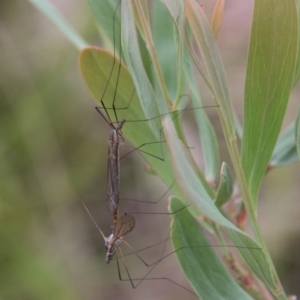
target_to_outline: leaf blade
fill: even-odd
[[[182,268],[190,283],[201,299],[218,299],[222,300],[233,299],[252,299],[236,282],[230,275],[213,250],[210,246],[204,234],[195,220],[189,212],[188,209],[184,209],[177,218],[177,216],[173,217],[172,234],[171,232],[172,241],[174,249],[180,249],[183,245],[187,248],[176,252],[176,255]],[[176,198],[172,198],[170,201],[170,212],[178,210],[182,207],[182,202]]]
[[[286,108],[288,102],[290,91],[292,86],[296,63],[297,49],[298,26],[295,1],[269,1],[255,1],[251,34],[245,91],[244,122],[244,126],[242,148],[242,162],[246,178],[249,185],[249,189],[255,204],[257,204],[257,197],[260,186],[277,140]]]
[[[225,161],[222,165],[221,170],[220,183],[217,192],[215,203],[216,206],[220,207],[229,200],[233,192],[233,181],[231,173],[229,168]]]
[[[276,284],[273,280],[266,257],[259,245],[246,234],[224,217],[216,206],[199,179],[197,172],[189,160],[189,154],[187,150],[177,138],[172,124],[166,119],[164,122],[167,141],[177,182],[184,196],[203,214],[217,224],[225,228],[235,246],[243,246],[249,249],[238,249],[250,267],[257,276],[273,290],[276,288]],[[256,251],[250,251],[250,248],[260,249]]]
[[[294,122],[291,126],[284,131],[279,138],[276,144],[275,148],[273,152],[269,166],[272,168],[278,166],[283,166],[294,162],[298,160],[297,149],[295,141],[295,124]]]

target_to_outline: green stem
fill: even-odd
[[[248,217],[253,231],[257,240],[262,248],[268,262],[269,267],[272,275],[274,284],[276,287],[276,289],[272,289],[272,292],[277,299],[288,299],[283,289],[281,284],[277,273],[272,260],[263,239],[260,228],[258,224],[257,217],[251,196],[249,191],[247,182],[244,174],[241,162],[239,151],[237,144],[237,139],[235,135],[230,135],[225,134],[225,138],[229,151],[233,165],[237,178],[243,198]],[[223,129],[228,132],[227,129],[222,113],[220,113],[220,117]]]
[[[226,243],[224,239],[221,231],[218,225],[215,224],[217,223],[213,223],[212,229],[213,227],[213,229],[217,240],[220,245],[225,245]],[[227,247],[223,247],[222,246],[221,251],[226,258],[228,259],[229,257],[229,251]]]

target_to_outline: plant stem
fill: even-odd
[[[259,225],[258,226],[257,214],[254,207],[248,187],[248,186],[243,170],[240,157],[239,150],[237,144],[237,139],[235,135],[229,135],[225,134],[225,138],[234,168],[243,198],[245,206],[250,222],[251,226],[257,240],[262,248],[262,250],[266,256],[276,289],[272,289],[272,293],[274,294],[277,299],[288,299],[284,291],[275,268],[266,246],[263,239]],[[223,115],[220,112],[220,117],[223,129],[227,128],[223,119]]]

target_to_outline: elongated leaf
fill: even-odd
[[[295,124],[292,124],[280,137],[277,142],[270,162],[270,167],[273,168],[271,167],[281,166],[289,164],[298,160],[297,150],[295,140]]]
[[[240,139],[242,139],[243,131],[241,124],[239,120],[235,114],[234,125],[235,123],[235,128],[237,135]]]
[[[215,201],[215,205],[219,207],[221,206],[229,200],[232,194],[233,190],[233,182],[230,170],[227,164],[225,162],[222,164],[221,173],[221,177],[219,186],[217,192],[216,200]]]
[[[200,51],[201,62],[194,49],[194,45],[189,42],[189,37],[187,37],[188,43],[188,49],[198,70],[211,91],[216,104],[220,106],[218,110],[223,130],[232,159],[237,160],[237,158],[233,156],[233,142],[236,141],[235,127],[239,130],[240,128],[233,110],[229,93],[224,69],[218,47],[211,27],[207,20],[203,11],[195,0],[185,0],[186,6],[187,18],[197,46]],[[212,168],[214,177],[218,168]],[[212,165],[219,167],[219,163],[216,162]],[[212,143],[211,145],[211,149],[216,150]],[[210,153],[214,156],[213,152]]]
[[[194,111],[196,121],[200,137],[201,144],[203,151],[203,158],[205,166],[205,177],[208,182],[214,183],[218,173],[220,161],[219,150],[217,138],[213,127],[210,121],[205,112],[206,108],[202,109],[198,109]],[[197,83],[192,70],[192,65],[190,64],[187,68],[187,72],[186,72],[188,80],[192,94],[192,100],[194,107],[201,107],[202,105],[201,99],[197,87]],[[214,109],[213,107],[209,109]]]
[[[160,64],[169,93],[171,97],[171,101],[174,101],[176,97],[177,83],[177,74],[181,74],[177,70],[178,61],[176,59],[177,46],[174,40],[175,37],[174,32],[174,24],[166,8],[160,1],[153,1],[153,7],[152,32],[155,44],[155,48],[157,53]],[[158,93],[159,89],[157,86],[156,90]]]
[[[162,71],[159,62],[154,43],[150,24],[146,14],[143,10],[143,7],[139,1],[123,0],[121,4],[122,8],[122,20],[123,36],[127,35],[127,39],[123,39],[123,45],[128,50],[127,65],[129,66],[134,82],[135,80],[135,75],[132,71],[138,67],[139,62],[140,52],[136,47],[137,43],[134,21],[133,23],[134,18],[133,9],[140,15],[138,17],[142,26],[142,31],[145,37],[145,42],[147,46],[148,51],[152,61],[153,69],[155,73],[162,97],[157,97],[156,102],[160,108],[163,108],[162,112],[166,112],[166,109],[168,109],[170,104],[170,98],[167,87],[164,80]],[[124,42],[127,40],[129,43],[125,46]],[[139,55],[133,60],[134,57],[133,54]],[[131,69],[131,65],[136,67]],[[134,51],[136,50],[138,50],[135,54]],[[137,63],[135,60],[138,58]],[[147,101],[142,100],[143,102]],[[148,105],[152,102],[148,103]]]
[[[242,150],[242,162],[252,198],[257,202],[257,196],[261,182],[264,176],[279,134],[289,97],[294,77],[297,54],[298,26],[296,1],[267,0],[261,1],[255,1],[250,43],[245,91],[244,120],[244,126]]]
[[[126,0],[121,2],[122,35],[122,41],[123,51],[125,58],[126,62],[135,85],[136,92],[139,96],[144,113],[148,119],[159,115],[159,110],[158,112],[156,97],[150,82],[148,78],[144,68],[142,59],[140,55],[138,40],[134,21],[134,17],[132,8],[130,2]],[[159,138],[158,134],[161,127],[160,119],[156,119],[149,123],[152,127],[154,132],[157,132],[157,139]]]
[[[64,18],[57,10],[50,1],[46,0],[27,0],[30,2],[38,9],[50,19],[73,44],[78,50],[80,50],[84,47],[88,45],[88,44],[74,29]]]
[[[217,0],[216,3],[213,14],[212,21],[212,31],[213,31],[216,38],[217,38],[222,22],[224,10],[224,6],[225,2],[224,0]]]
[[[218,47],[210,25],[208,22],[204,13],[195,0],[185,0],[187,17],[190,26],[198,48],[199,48],[207,76],[208,82],[216,101],[216,104],[220,105],[220,112],[227,132],[230,136],[234,136],[234,115],[229,93],[224,69]]]
[[[218,143],[216,135],[213,127],[204,110],[198,110],[195,112],[197,125],[199,132],[201,144],[203,151],[203,156],[205,167],[205,177],[208,182],[214,184],[216,179],[220,164],[220,160]]]
[[[235,299],[252,299],[237,283],[231,276],[219,259],[212,248],[211,248],[203,232],[193,217],[189,212],[188,209],[185,209],[173,217],[172,234],[172,240],[174,249],[179,249],[182,247],[186,247],[186,248],[176,252],[176,254],[182,268],[190,283],[201,299],[205,300],[218,299],[222,300]],[[183,203],[176,198],[171,198],[170,212],[180,209]]]
[[[197,173],[190,161],[188,151],[177,138],[172,124],[166,120],[164,123],[168,145],[172,160],[174,170],[176,174],[177,182],[186,198],[207,217],[226,229],[235,246],[244,246],[248,248],[254,248],[259,249],[259,245],[222,215],[206,191],[198,178]],[[262,250],[258,250],[254,251],[249,249],[238,249],[254,273],[273,290],[275,289],[276,285],[273,281],[266,258]]]
[[[297,62],[295,74],[293,86],[294,84],[295,86],[298,82],[300,77],[300,47],[298,47],[297,60]],[[297,1],[298,6],[297,4],[298,10],[297,8],[298,18],[298,42],[300,39],[300,1],[298,0]]]

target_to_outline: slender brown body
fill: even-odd
[[[119,219],[118,208],[120,196],[119,190],[120,186],[120,148],[124,140],[121,133],[121,129],[126,120],[123,120],[110,132],[108,140],[109,147],[108,148],[108,159],[107,182],[107,206],[110,213],[113,217],[112,234],[108,237],[104,237],[105,241],[106,253],[106,262],[109,263],[114,255],[118,247],[122,241],[123,236],[132,231],[135,225],[135,221],[133,217],[129,215],[125,215],[120,218]]]
[[[114,218],[113,224],[115,225],[118,219],[118,208],[119,200],[120,194],[119,196],[120,178],[120,148],[124,140],[119,132],[120,126],[116,127],[118,128],[112,130],[109,135],[108,142],[109,145],[108,150],[108,158],[107,181],[107,206],[110,213]],[[123,125],[122,121],[119,125]]]

